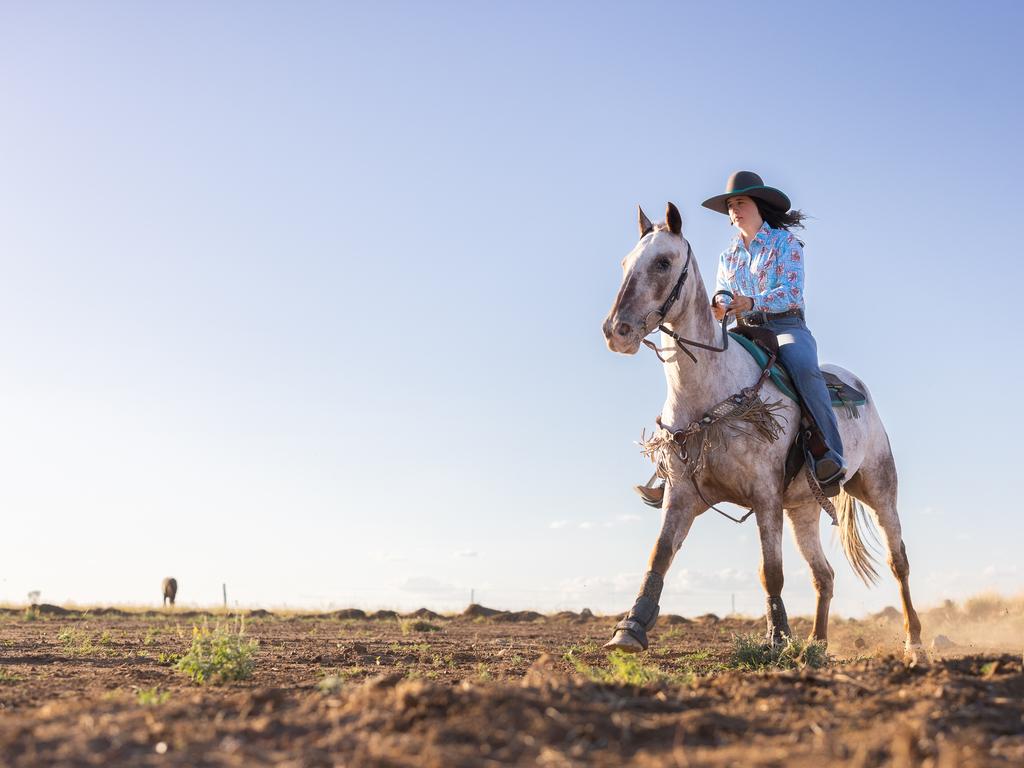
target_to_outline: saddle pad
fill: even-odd
[[[866,403],[866,396],[858,390],[842,381],[837,375],[822,370],[830,395],[833,408],[847,408],[851,410]],[[772,368],[770,374],[772,380],[782,393],[794,401],[800,402],[788,372],[777,362]],[[729,335],[732,340],[738,343],[751,354],[757,364],[762,367],[767,363],[768,355],[762,348],[749,339],[730,331]]]

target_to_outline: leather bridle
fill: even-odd
[[[724,314],[721,322],[722,334],[722,346],[718,347],[682,337],[662,324],[672,306],[678,299],[689,273],[689,268],[693,254],[689,241],[687,241],[687,257],[680,275],[668,296],[659,309],[654,310],[645,317],[644,330],[648,328],[651,315],[657,315],[657,325],[645,334],[645,336],[658,330],[675,340],[677,347],[689,356],[692,361],[696,363],[696,358],[686,345],[718,353],[723,352],[728,348],[728,334],[726,329],[728,321],[728,313]],[[650,339],[643,338],[642,343],[653,351],[661,362],[667,362],[661,355],[663,349],[659,349]],[[734,294],[725,290],[720,290],[713,296],[712,301],[719,295],[727,295],[732,298]]]

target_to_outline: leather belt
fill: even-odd
[[[740,325],[757,326],[761,326],[771,321],[789,317],[799,317],[802,321],[805,317],[803,309],[791,309],[783,312],[773,313],[769,313],[757,311],[747,312],[737,318]]]

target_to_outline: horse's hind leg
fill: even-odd
[[[816,592],[816,610],[812,632],[812,639],[827,643],[829,607],[833,593],[834,572],[826,557],[821,544],[819,529],[821,510],[816,502],[785,510],[792,526],[794,538],[798,549],[810,567],[813,585]]]
[[[907,654],[916,660],[923,660],[924,656],[921,640],[921,622],[911,600],[909,580],[910,566],[901,532],[901,526],[897,510],[897,478],[894,460],[887,449],[885,453],[873,466],[861,468],[845,485],[845,490],[864,503],[870,510],[885,540],[890,568],[899,583],[904,616]]]

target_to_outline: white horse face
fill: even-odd
[[[639,210],[640,240],[622,262],[623,280],[611,310],[603,323],[603,331],[610,350],[625,354],[635,354],[639,349],[642,339],[664,320],[658,312],[675,285],[686,262],[687,245],[681,234],[681,218],[675,206],[669,202],[665,224],[653,226],[643,212]],[[678,302],[686,302],[690,286],[684,285]]]

